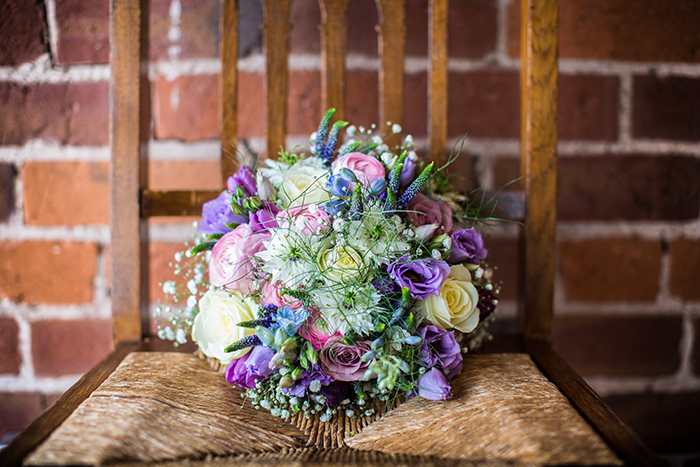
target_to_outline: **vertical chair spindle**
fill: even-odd
[[[345,117],[345,73],[346,43],[346,30],[345,13],[350,0],[319,0],[322,21],[321,30],[321,57],[322,61],[321,80],[321,98],[323,111],[332,108],[336,108],[335,119],[342,121]]]
[[[235,172],[237,168],[236,160],[232,154],[237,143],[238,80],[237,60],[238,56],[238,16],[236,0],[224,0],[222,9],[221,52],[222,73],[221,80],[222,112],[221,157],[221,168],[224,187],[229,176]]]
[[[448,81],[448,14],[449,0],[430,0],[428,12],[429,67],[428,74],[428,138],[430,159],[438,165],[444,163],[446,159],[439,160],[439,155],[445,151],[447,137]]]
[[[381,67],[379,74],[379,125],[384,125],[388,122],[401,124],[403,120],[404,49],[406,32],[405,17],[405,0],[376,0],[379,19],[378,34],[378,44]]]

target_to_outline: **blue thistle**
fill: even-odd
[[[244,348],[257,346],[262,345],[262,341],[260,339],[257,335],[252,335],[244,338],[235,342],[226,348],[223,352],[229,353],[244,349]]]
[[[325,140],[327,135],[331,120],[336,110],[337,109],[331,108],[326,113],[322,119],[319,126],[317,133],[316,138],[314,149],[314,153],[319,156],[323,153],[325,146]]]
[[[351,203],[351,208],[350,210],[353,215],[355,219],[358,219],[363,211],[363,205],[362,198],[361,185],[359,182],[354,189],[352,198]]]
[[[254,329],[259,326],[266,327],[270,327],[274,319],[270,316],[266,316],[262,318],[246,321],[237,324],[241,327]]]
[[[434,164],[432,161],[423,171],[417,179],[413,181],[403,194],[398,200],[397,205],[400,209],[404,209],[406,206],[415,196],[422,188],[429,178],[431,172]]]
[[[324,159],[326,166],[329,166],[332,155],[336,148],[340,131],[344,127],[348,125],[348,122],[339,121],[334,124],[328,137],[328,141],[323,150],[322,154],[317,154]]]

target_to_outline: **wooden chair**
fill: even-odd
[[[558,388],[563,397],[625,465],[663,465],[618,418],[574,371],[551,350],[555,253],[555,223],[558,5],[557,0],[522,0],[521,134],[522,174],[526,185],[525,262],[524,332],[518,342],[506,341],[500,346],[531,358],[545,377]],[[146,82],[141,65],[141,0],[113,0],[110,13],[112,25],[112,109],[111,132],[112,162],[112,293],[114,352],[81,379],[0,454],[3,465],[18,465],[78,408],[132,352],[164,349],[148,337],[147,304],[142,302],[141,260],[145,247],[144,220],[151,216],[199,215],[202,203],[216,196],[218,192],[156,192],[146,189],[141,172],[141,84]],[[267,148],[277,148],[285,143],[289,14],[290,0],[265,0],[265,50],[267,69]],[[381,65],[379,77],[380,121],[402,122],[404,16],[405,0],[377,0],[380,21],[379,42]],[[447,0],[429,0],[429,153],[434,159],[447,143]],[[344,113],[345,10],[350,0],[319,0],[322,16],[322,109],[335,107],[340,119]],[[250,458],[259,463],[280,464],[293,460],[307,465],[324,465],[372,463],[431,465],[451,465],[454,461],[395,453],[391,455],[347,449],[328,451],[318,448],[285,449]],[[221,145],[227,147],[237,138],[237,12],[235,0],[223,1],[222,81],[223,123]],[[235,169],[222,151],[222,171],[225,179]],[[586,464],[591,460],[583,456],[571,463]]]

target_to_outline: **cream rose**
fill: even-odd
[[[327,169],[308,166],[303,166],[298,168],[293,168],[283,174],[283,178],[278,192],[285,207],[297,206],[315,203],[320,203],[330,199],[330,194],[325,190],[324,186],[328,178],[328,173]]]
[[[317,257],[317,261],[320,269],[326,278],[332,282],[352,282],[361,279],[365,272],[365,265],[361,254],[356,250],[349,246],[335,246],[335,247],[321,249]]]
[[[429,296],[423,301],[418,301],[416,305],[430,322],[439,328],[447,330],[454,328],[465,333],[473,331],[479,322],[479,313],[477,308],[478,298],[478,292],[471,282],[471,275],[467,268],[461,265],[451,266],[451,271],[443,283],[438,294]]]
[[[239,327],[238,323],[255,319],[257,315],[257,305],[251,298],[243,297],[236,289],[230,292],[216,291],[208,291],[199,301],[199,312],[195,318],[192,329],[192,338],[206,356],[218,359],[225,366],[234,359],[239,358],[248,352],[250,348],[243,349],[235,352],[227,353],[223,351],[233,343],[255,333],[254,329]]]

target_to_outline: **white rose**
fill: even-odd
[[[227,354],[224,350],[233,343],[243,338],[255,334],[254,329],[240,327],[237,323],[257,319],[257,305],[251,298],[242,296],[236,289],[230,292],[216,291],[208,291],[199,301],[199,312],[195,318],[192,329],[192,336],[194,340],[206,356],[218,359],[225,366],[234,359],[240,358],[251,349],[247,348]]]
[[[327,279],[332,282],[342,282],[346,283],[356,281],[361,279],[365,272],[365,265],[361,254],[356,250],[349,246],[341,246],[337,245],[332,248],[322,248],[317,257],[317,261],[322,272]]]
[[[294,167],[283,174],[283,178],[278,193],[285,207],[297,206],[314,203],[321,203],[330,199],[330,194],[325,190],[324,186],[328,178],[328,170],[326,169],[309,166],[303,166],[301,167]]]
[[[418,301],[416,305],[430,322],[439,328],[447,330],[454,328],[465,333],[472,332],[479,322],[479,313],[476,306],[478,302],[478,292],[471,282],[471,275],[467,268],[461,265],[451,266],[451,271],[442,286],[438,295],[432,295],[423,301]]]

